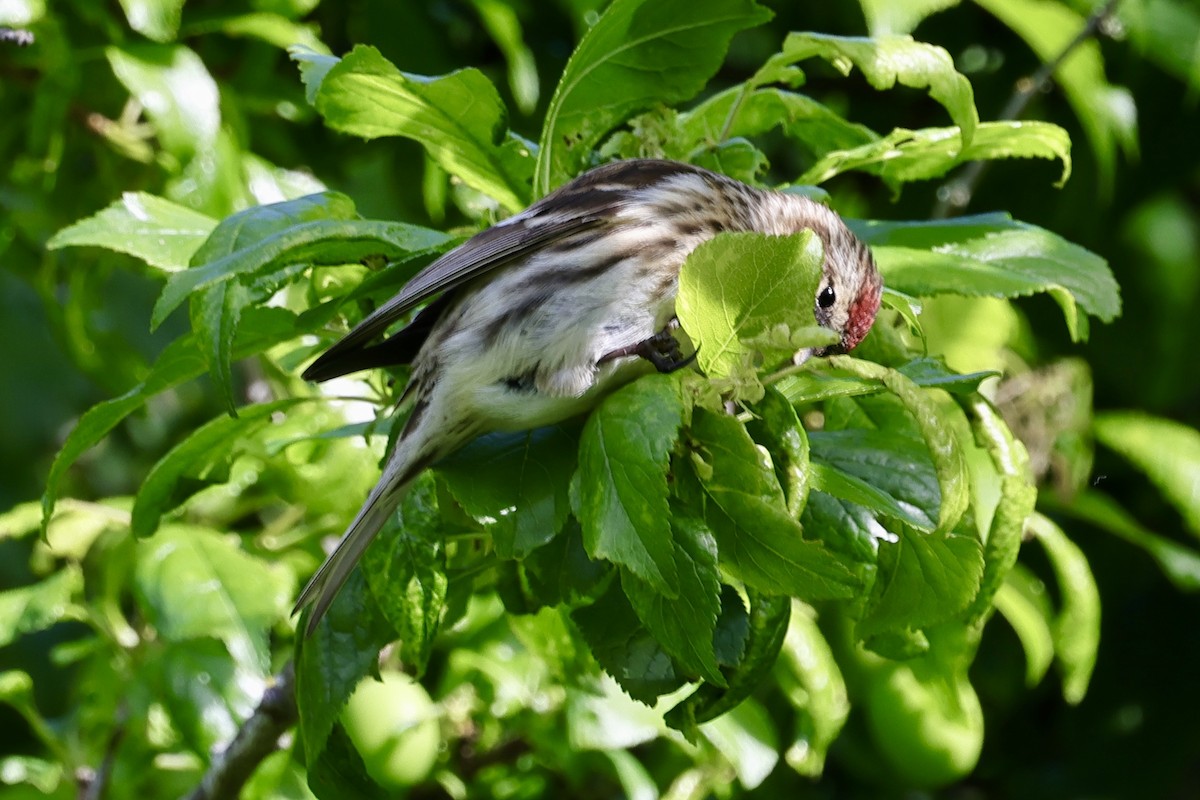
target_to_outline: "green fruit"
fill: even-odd
[[[410,677],[396,671],[384,671],[380,680],[365,678],[354,691],[341,715],[341,721],[350,739],[362,758],[368,775],[384,788],[394,790],[417,784],[427,779],[436,763],[440,745],[439,710],[423,687]]]
[[[924,658],[884,666],[871,683],[866,700],[867,721],[875,744],[902,780],[913,788],[932,788],[948,784],[967,776],[977,764],[983,744],[984,722],[978,697],[965,675],[944,671]]]

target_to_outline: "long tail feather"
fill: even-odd
[[[387,465],[379,482],[368,496],[364,504],[331,554],[309,581],[297,601],[292,613],[297,613],[310,603],[314,606],[306,628],[306,635],[311,635],[343,586],[362,555],[402,500],[411,481],[425,466],[424,459],[405,458],[398,450],[406,444],[402,441],[397,451]]]

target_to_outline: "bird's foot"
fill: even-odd
[[[696,352],[685,357],[682,353],[678,340],[673,336],[673,330],[678,327],[678,321],[673,319],[667,326],[650,337],[633,345],[607,353],[599,359],[599,364],[618,358],[636,355],[647,360],[661,373],[670,373],[686,366],[696,359]]]

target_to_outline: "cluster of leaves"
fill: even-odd
[[[444,754],[436,777],[450,790],[542,795],[558,781],[608,773],[630,797],[670,782],[757,787],[784,758],[796,773],[818,776],[838,735],[895,782],[916,787],[947,783],[971,771],[982,743],[983,719],[967,672],[994,609],[1018,631],[1032,686],[1058,661],[1068,701],[1083,697],[1096,655],[1099,606],[1083,555],[1048,518],[1032,512],[1036,494],[1024,447],[978,389],[990,373],[957,374],[925,353],[937,333],[924,325],[919,298],[1052,296],[1075,340],[1120,311],[1116,287],[1102,259],[1046,230],[993,213],[943,222],[851,221],[885,273],[887,310],[855,356],[790,366],[792,352],[824,341],[804,297],[813,297],[822,255],[814,237],[722,236],[696,251],[682,272],[678,316],[699,349],[702,372],[647,377],[611,395],[584,422],[478,440],[422,478],[311,639],[295,645],[301,744],[262,766],[246,796],[308,797],[298,760],[319,797],[377,796],[389,777],[342,706],[384,659],[430,685],[442,735],[476,752],[504,753],[513,726],[561,775],[527,765],[499,773],[460,754]],[[463,233],[361,218],[351,198],[241,152],[211,100],[208,114],[161,102],[179,84],[216,86],[188,47],[169,43],[110,49],[107,60],[151,122],[160,149],[106,127],[112,142],[159,159],[173,176],[162,196],[137,191],[54,235],[49,248],[96,246],[136,256],[164,277],[153,324],[187,303],[191,328],[167,347],[134,388],[87,411],[68,437],[51,470],[41,510],[46,534],[33,559],[64,564],[39,583],[2,595],[0,643],[75,619],[93,633],[62,656],[98,673],[117,673],[87,712],[119,723],[137,753],[97,737],[65,741],[39,713],[25,673],[4,673],[0,695],[24,714],[52,757],[7,759],[4,780],[66,795],[76,767],[107,759],[131,795],[148,753],[178,757],[152,793],[184,792],[246,716],[287,653],[289,599],[319,557],[318,538],[339,532],[365,495],[394,418],[349,423],[337,403],[305,391],[295,369]],[[334,58],[300,22],[301,6],[210,23],[293,46],[307,101],[333,130],[367,138],[399,136],[421,143],[434,173],[453,176],[457,202],[477,227],[521,207],[595,163],[617,156],[666,155],[760,184],[768,158],[750,137],[781,134],[806,162],[787,190],[825,196],[817,185],[847,171],[877,176],[891,187],[942,176],[965,160],[1052,157],[1070,174],[1069,138],[1051,123],[980,122],[969,83],[943,50],[894,33],[863,40],[796,32],[748,79],[689,106],[721,65],[733,35],[769,18],[753,0],[689,2],[685,27],[674,4],[617,0],[589,27],[564,70],[535,144],[510,129],[502,95],[478,69],[434,77],[405,74],[370,46]],[[200,427],[157,462],[135,496],[92,503],[58,499],[70,467],[155,398],[207,373],[231,412]],[[952,126],[877,133],[799,91],[814,58],[883,90],[898,84],[924,90],[945,109]],[[1156,444],[1182,433],[1158,421],[1115,414],[1098,421],[1100,437],[1147,469],[1171,497],[1187,498],[1181,474],[1200,457],[1182,453],[1179,468],[1153,463]],[[1148,547],[1182,586],[1197,583],[1196,560],[1093,495],[1069,509]],[[1060,606],[1016,559],[1025,532],[1041,544],[1060,582]],[[261,387],[287,399],[239,406],[237,360],[255,356]],[[163,43],[178,33],[179,15],[143,18],[128,3],[134,28]],[[23,505],[2,519],[5,537],[36,531],[39,509]],[[657,773],[626,750],[653,743],[675,770]],[[386,408],[402,384],[371,376],[370,397]],[[84,586],[85,566],[112,563],[95,585]],[[279,200],[225,217],[246,199]],[[775,715],[761,701],[768,691],[786,700]]]

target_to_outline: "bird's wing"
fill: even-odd
[[[370,366],[394,361],[379,361],[363,354],[369,344],[405,314],[433,295],[456,288],[474,278],[532,253],[552,242],[606,224],[604,215],[568,216],[555,220],[525,214],[486,230],[436,260],[412,278],[400,292],[377,309],[312,364],[303,374],[306,379],[323,380]],[[427,319],[420,336],[421,342],[433,324]],[[413,348],[409,342],[403,349],[414,354],[421,344],[419,340]]]

